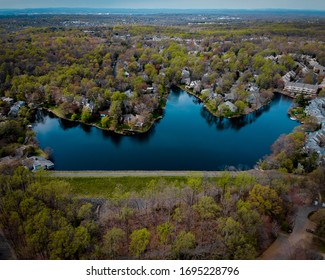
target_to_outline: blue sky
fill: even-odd
[[[262,0],[200,0],[196,1],[192,0],[157,0],[159,1],[151,0],[0,0],[0,9],[17,8],[35,8],[58,7],[81,7],[104,8],[161,8],[204,9],[261,9],[268,8],[291,9],[316,10],[325,10],[325,0],[270,0],[266,1]]]

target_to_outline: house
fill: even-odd
[[[125,94],[128,98],[132,98],[134,95],[134,94],[130,89],[124,92]]]
[[[228,101],[235,101],[236,99],[235,93],[234,92],[230,92],[232,93],[225,94],[225,100]]]
[[[17,117],[18,115],[18,113],[21,107],[25,106],[26,103],[23,101],[17,101],[10,109],[9,113],[7,114],[11,117]]]
[[[233,102],[227,101],[218,106],[218,110],[221,111],[226,107],[228,107],[231,112],[234,113],[238,110],[237,106],[232,103]]]
[[[198,81],[192,81],[188,87],[187,85],[187,88],[195,90],[193,91],[197,93],[198,93],[202,92],[201,91],[202,84],[201,81],[197,80]]]
[[[257,103],[258,96],[258,92],[256,95],[256,93],[252,93],[246,98],[246,102],[252,104]]]
[[[95,106],[94,102],[90,101],[89,103],[87,99],[86,102],[83,102],[84,107],[88,109],[92,114],[93,112],[93,111],[95,107]]]
[[[292,71],[290,71],[283,76],[282,75],[282,79],[285,84],[290,82],[294,77],[295,79],[296,74],[295,72],[291,70]]]
[[[184,69],[182,71],[182,78],[185,79],[190,78],[190,72],[188,70]]]
[[[142,116],[137,114],[137,115],[130,114],[126,114],[124,115],[123,116],[123,120],[124,124],[126,124],[132,126],[142,127],[145,121],[145,118]]]
[[[301,83],[287,82],[285,85],[285,86],[284,90],[292,94],[303,94],[312,95],[316,95],[318,90],[318,85],[314,85]]]
[[[217,93],[212,93],[214,92],[210,93],[209,98],[210,99],[216,99],[218,96],[222,98],[222,95],[218,95]]]
[[[37,156],[33,156],[29,158],[32,162],[33,171],[42,170],[47,170],[54,169],[54,164],[53,162],[42,157]]]
[[[253,93],[258,93],[259,91],[259,87],[255,84],[252,83],[248,85],[247,90],[248,92]]]
[[[191,79],[189,78],[183,78],[181,82],[182,83],[186,85],[187,86],[189,86],[191,82]]]
[[[11,106],[14,104],[14,99],[9,97],[2,97],[1,100],[7,103]]]
[[[153,93],[154,89],[153,87],[147,87],[146,92],[149,93]]]
[[[209,95],[213,93],[213,89],[211,88],[207,88],[209,89],[203,89],[201,92],[201,94],[205,95]]]
[[[105,110],[103,111],[99,111],[100,116],[102,117],[109,116],[110,112],[109,110]]]
[[[277,59],[278,58],[272,55],[268,56],[266,56],[265,59],[268,59],[272,61],[276,61]]]
[[[319,75],[325,75],[325,67],[317,63],[314,67],[314,69],[313,67],[314,72],[319,73]]]

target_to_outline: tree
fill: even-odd
[[[104,116],[106,117],[102,117],[101,120],[101,126],[104,128],[108,128],[110,125],[110,120],[108,116]]]
[[[104,241],[103,248],[104,253],[108,255],[109,257],[114,259],[119,253],[122,247],[123,241],[126,235],[125,231],[119,228],[114,227],[106,233],[103,238]]]
[[[198,213],[202,219],[206,219],[214,217],[216,217],[217,214],[220,210],[220,208],[216,203],[212,197],[208,196],[202,196],[197,203],[193,205],[193,209],[198,212]]]
[[[227,189],[228,189],[231,183],[232,179],[231,174],[229,172],[225,171],[226,172],[222,172],[221,176],[219,177],[217,182],[218,186],[220,186],[222,188],[223,192],[224,195]]]
[[[157,230],[159,237],[161,243],[163,244],[167,244],[169,241],[172,233],[174,229],[174,228],[173,224],[169,222],[166,222],[157,226]]]
[[[250,238],[242,227],[242,224],[231,217],[226,218],[218,218],[218,230],[221,234],[224,240],[226,246],[226,250],[228,255],[228,258],[233,259],[254,259],[256,256],[256,250],[254,244],[256,240]]]
[[[264,214],[272,216],[272,217],[277,216],[282,213],[282,205],[281,207],[282,202],[275,190],[267,186],[263,186],[258,184],[257,183],[249,193],[249,200],[254,207],[262,214]]]
[[[195,238],[194,234],[190,232],[182,231],[181,231],[176,238],[173,244],[172,248],[173,252],[177,258],[181,259],[186,258],[189,252],[189,250],[195,248],[196,245]]]
[[[257,233],[258,229],[262,224],[262,222],[259,213],[254,209],[253,208],[252,204],[248,201],[244,201],[240,199],[237,203],[237,212],[238,218],[242,225],[242,226],[248,235],[251,239],[257,238]]]
[[[241,114],[243,114],[245,110],[245,109],[247,106],[243,101],[239,100],[238,99],[235,103],[235,105],[238,109],[238,113]]]
[[[133,255],[133,256],[138,257],[145,251],[149,243],[151,234],[146,228],[142,228],[144,229],[135,230],[131,233],[130,238],[131,239],[129,247],[130,250]]]
[[[246,172],[240,172],[234,179],[233,183],[235,187],[237,187],[239,190],[240,195],[241,195],[247,191],[248,191],[248,189],[256,183],[256,181],[254,177],[250,175]]]
[[[122,106],[122,101],[118,100],[111,102],[110,111],[110,113],[111,125],[114,130],[117,126],[121,117],[122,117],[122,111],[121,104]]]
[[[91,112],[88,108],[84,107],[82,111],[81,117],[81,121],[86,123],[90,121],[92,116]]]

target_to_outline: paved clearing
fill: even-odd
[[[296,217],[293,232],[289,234],[280,233],[278,237],[272,245],[263,253],[259,259],[270,260],[289,260],[291,256],[294,252],[296,248],[300,246],[304,246],[308,247],[312,244],[313,234],[306,232],[307,228],[311,229],[315,229],[315,224],[308,219],[308,214],[313,211],[318,209],[317,207],[309,206],[299,207]]]

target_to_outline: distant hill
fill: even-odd
[[[227,14],[231,15],[246,14],[270,14],[282,16],[285,15],[315,16],[320,16],[325,17],[325,11],[313,10],[293,10],[273,9],[253,10],[249,9],[245,10],[227,9],[218,10],[214,9],[119,9],[97,8],[31,8],[27,9],[0,9],[0,15],[6,16],[15,15],[34,15],[41,14],[39,15],[54,14],[95,14],[99,15],[112,14],[132,14],[136,15],[153,14]]]

